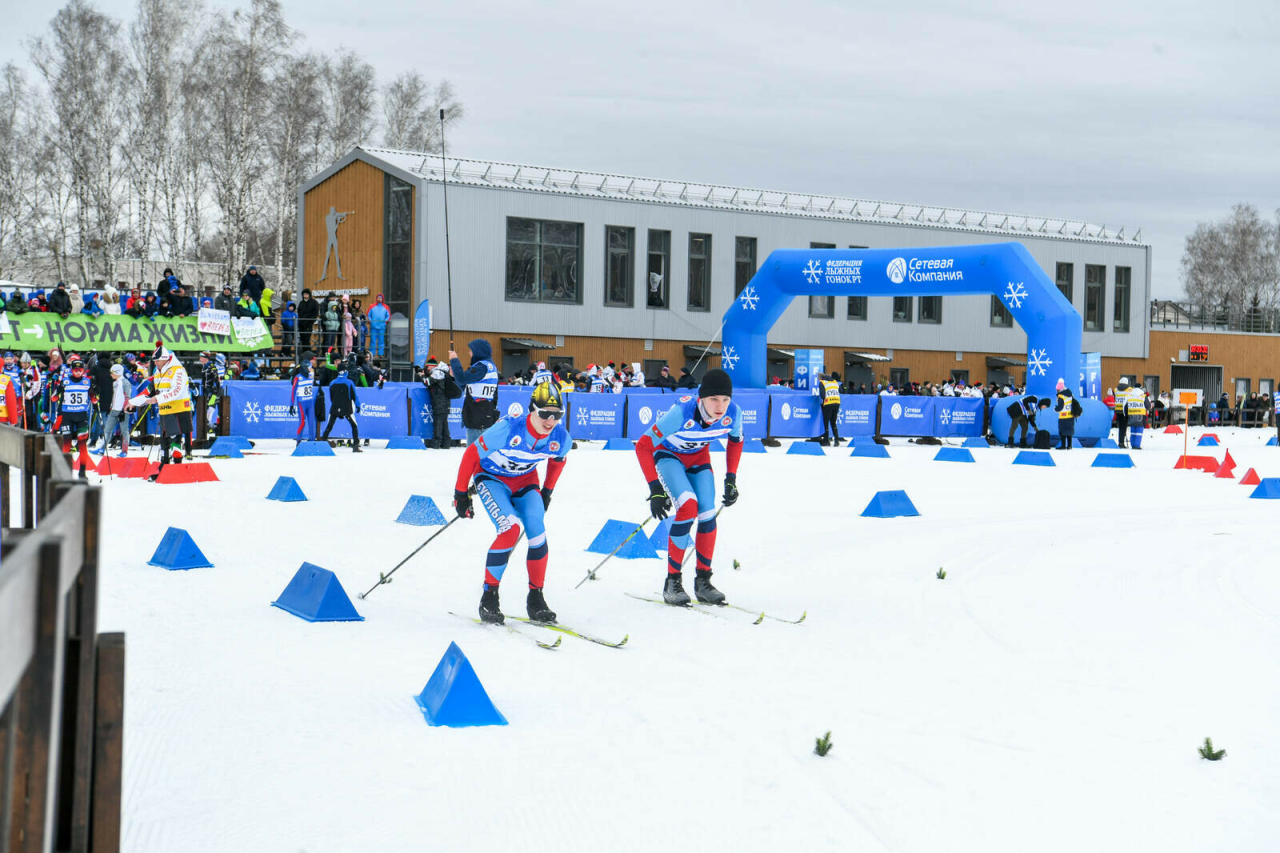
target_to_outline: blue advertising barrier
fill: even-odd
[[[582,392],[575,392],[567,395],[568,401],[568,411],[566,421],[566,427],[573,438],[581,440],[595,440],[623,437],[626,396],[610,394],[594,394]]]
[[[424,439],[434,437],[434,429],[432,411],[428,390],[423,386],[407,387],[409,405],[412,413],[412,429],[411,434]],[[453,439],[465,438],[461,417],[463,398],[459,397],[451,400],[449,417],[450,435]]]
[[[387,439],[405,435],[407,431],[407,398],[403,391],[396,389],[358,388],[357,393],[361,409],[354,417],[362,439]],[[341,418],[336,420],[330,438],[350,438],[350,427],[346,420]],[[329,402],[326,391],[326,413],[329,409]],[[287,437],[292,437],[295,432],[291,431]],[[321,431],[326,426],[322,422]]]
[[[224,384],[230,405],[230,433],[249,438],[292,438],[297,435],[298,415],[289,415],[291,384],[280,381],[230,381]],[[406,434],[406,397],[401,389],[362,388],[357,390],[362,412],[354,417],[363,437],[384,439]],[[350,437],[350,429],[344,420],[338,420],[330,437]]]
[[[839,432],[842,438],[850,438],[856,436],[870,436],[875,434],[877,395],[840,395],[840,410],[837,422]]]
[[[880,434],[888,436],[933,436],[936,424],[936,401],[941,398],[914,396],[886,396],[881,399],[880,426]]]
[[[743,389],[734,391],[733,400],[741,409],[743,413],[743,437],[749,439],[760,439],[767,438],[769,434],[769,408],[771,396],[768,392],[760,390],[749,390]]]
[[[986,400],[979,398],[934,397],[935,420],[933,436],[938,437],[977,437],[983,435],[983,411]]]
[[[634,395],[633,399],[628,399],[626,405],[626,436],[632,439],[639,439],[649,427],[650,427],[682,398],[674,395],[663,395],[656,397],[652,395]],[[571,434],[577,437],[576,433],[571,430]]]
[[[527,414],[529,409],[529,404],[533,389],[529,386],[501,385],[498,389],[496,401],[499,417],[512,416],[521,416]]]
[[[808,393],[788,391],[770,391],[769,434],[774,437],[801,438],[818,437],[822,432],[822,420],[820,400],[816,395]]]

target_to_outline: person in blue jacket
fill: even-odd
[[[390,312],[381,293],[376,296],[376,304],[370,308],[367,314],[370,330],[370,348],[374,357],[382,357],[384,353],[385,333],[390,317]]]
[[[90,292],[86,297],[80,313],[92,316],[102,316],[105,312],[98,300],[98,294],[95,292]]]
[[[467,445],[472,444],[484,431],[497,422],[496,392],[499,381],[498,370],[491,357],[491,346],[486,339],[475,339],[468,345],[472,365],[464,372],[457,351],[449,350],[450,367],[457,382],[464,389],[464,402],[462,412],[462,423],[467,432]]]

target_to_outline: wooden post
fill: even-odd
[[[91,850],[95,853],[118,853],[120,846],[125,669],[125,635],[121,633],[105,633],[98,636],[96,700],[94,735]]]
[[[94,722],[97,652],[96,648],[97,628],[98,562],[101,488],[78,486],[84,493],[83,530],[83,559],[76,587],[71,597],[76,604],[73,620],[68,622],[68,655],[75,654],[75,662],[68,660],[67,714],[76,714],[67,730],[71,734],[64,742],[65,751],[62,765],[69,778],[63,781],[63,791],[69,795],[69,828],[71,853],[88,853],[89,849],[94,746]]]

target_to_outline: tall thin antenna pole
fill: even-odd
[[[449,349],[454,351],[454,332],[452,306],[451,272],[451,265],[447,193],[447,166],[445,142],[445,120],[444,109],[440,109],[439,116],[441,131],[442,165],[445,228],[446,234],[446,262],[449,326]]]

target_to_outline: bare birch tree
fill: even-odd
[[[450,82],[446,79],[436,86],[432,87],[418,71],[409,71],[398,76],[384,87],[382,97],[384,126],[383,143],[385,147],[434,153],[440,150],[440,110],[444,110],[445,125],[450,126],[462,119],[464,114],[463,106],[457,100]]]
[[[318,155],[324,163],[332,162],[357,145],[369,142],[376,127],[377,84],[374,67],[352,52],[340,49],[323,67],[322,86],[324,97],[324,113],[320,128]]]
[[[1227,218],[1219,222],[1199,223],[1193,233],[1187,237],[1181,262],[1186,299],[1201,305],[1224,308],[1269,309],[1280,306],[1280,219],[1275,223],[1267,222],[1251,204],[1237,204]]]

